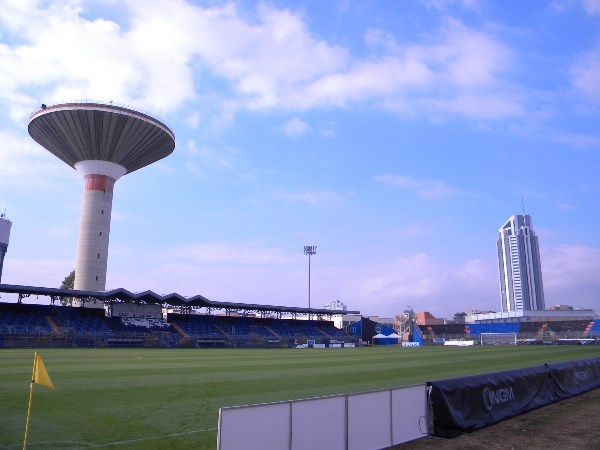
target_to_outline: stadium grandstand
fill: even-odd
[[[17,295],[16,303],[0,302],[0,347],[168,347],[228,348],[259,347],[265,348],[290,347],[315,344],[320,346],[357,345],[371,345],[410,342],[417,342],[421,345],[440,344],[447,340],[472,340],[478,343],[483,335],[513,335],[516,343],[600,343],[600,322],[592,310],[556,310],[509,313],[469,314],[463,324],[434,318],[430,313],[407,311],[402,317],[403,321],[395,326],[387,319],[362,317],[358,311],[345,311],[211,301],[200,295],[187,298],[178,294],[159,295],[151,291],[136,293],[123,289],[98,292],[0,284],[0,293]],[[33,297],[48,297],[50,304],[23,303],[23,299]],[[345,322],[342,329],[334,324],[340,322],[340,317],[353,317],[352,322]],[[377,336],[385,339],[396,332],[399,339],[372,340]],[[88,302],[92,305],[102,303],[104,308],[84,307]],[[79,306],[63,306],[75,300]]]
[[[323,345],[356,344],[356,338],[335,327],[331,318],[340,313],[334,310],[222,302],[216,302],[199,295],[187,298],[178,294],[160,295],[151,291],[132,293],[124,289],[101,292],[70,290],[0,284],[0,293],[17,294],[17,303],[0,303],[0,347],[196,347],[203,348],[226,347],[291,347],[308,343]],[[49,298],[50,305],[26,303],[22,300],[32,296]],[[95,305],[102,301],[104,308],[85,308],[87,301]],[[62,304],[77,298],[77,306],[66,306]]]
[[[443,319],[437,319],[427,312],[415,314],[414,326],[419,328],[426,342],[437,343],[442,343],[446,340],[472,340],[479,341],[482,335],[496,334],[498,335],[515,334],[518,343],[565,343],[569,340],[582,341],[588,343],[592,341],[600,341],[600,321],[593,310],[583,310],[572,309],[564,310],[521,311],[506,313],[495,313],[473,314],[467,315],[464,323],[447,322]]]

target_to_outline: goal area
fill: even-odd
[[[517,345],[517,333],[513,332],[508,332],[504,333],[481,333],[480,338],[480,345]]]

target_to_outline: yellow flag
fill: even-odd
[[[39,354],[35,351],[33,378],[32,382],[41,385],[51,389],[55,389],[54,388],[53,384],[49,376],[42,360]]]

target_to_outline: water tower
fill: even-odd
[[[142,168],[170,155],[175,147],[175,134],[163,123],[151,115],[110,103],[82,101],[50,105],[43,104],[40,109],[31,114],[28,127],[29,134],[38,143],[81,174],[84,180],[84,187],[77,252],[75,290],[105,291],[113,191],[114,184],[122,176]]]

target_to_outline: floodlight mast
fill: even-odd
[[[121,177],[142,168],[170,155],[175,147],[175,135],[163,122],[148,114],[108,102],[89,101],[84,100],[50,105],[42,104],[40,108],[31,114],[28,129],[30,136],[43,147],[81,174],[84,180],[84,190],[77,253],[74,288],[78,290],[105,291],[110,226],[114,183]]]
[[[315,255],[317,247],[315,246],[304,246],[304,254],[308,255],[309,259],[308,270],[308,307],[310,310],[311,306],[311,270],[310,259],[311,255]]]

